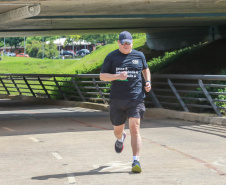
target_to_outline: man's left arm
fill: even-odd
[[[145,88],[146,92],[149,92],[151,89],[151,74],[149,68],[144,69],[142,70],[143,76],[145,80],[146,84],[145,82]]]

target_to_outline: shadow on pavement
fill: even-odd
[[[130,171],[130,172],[123,171],[111,172],[101,172],[101,170],[102,170],[109,167],[110,166],[103,166],[99,167],[99,168],[84,172],[76,172],[72,173],[75,177],[78,176],[96,175],[115,174],[119,174],[123,173],[130,174],[135,174]],[[33,177],[30,179],[37,180],[47,180],[51,178],[58,178],[56,179],[66,178],[67,176],[67,174],[65,173],[61,173],[63,174],[58,174],[48,175]]]

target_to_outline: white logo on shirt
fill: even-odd
[[[132,64],[139,64],[139,61],[137,60],[132,60]]]

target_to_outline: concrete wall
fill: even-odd
[[[176,49],[185,47],[190,46],[194,44],[202,43],[207,41],[211,41],[219,39],[224,38],[226,37],[225,33],[225,27],[211,26],[209,27],[204,27],[184,28],[180,28],[169,30],[151,33],[146,33],[147,39],[147,44],[150,49],[159,50],[163,50]]]

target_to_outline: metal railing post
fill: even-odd
[[[160,103],[153,90],[151,89],[149,93],[148,93],[153,103],[154,103],[155,107],[159,108],[163,108],[162,107]]]
[[[179,94],[173,84],[169,78],[168,80],[167,80],[169,85],[171,89],[175,95],[180,104],[184,110],[184,111],[189,112],[189,111],[184,102],[181,98]]]
[[[0,76],[0,81],[2,84],[8,95],[10,95],[10,93],[7,88],[1,77]]]
[[[93,83],[97,90],[104,103],[104,104],[108,104],[107,103],[106,99],[101,90],[99,87],[99,86],[96,82],[95,78],[92,78]]]
[[[22,94],[19,88],[15,82],[12,76],[10,76],[10,78],[16,88],[20,95],[22,95]]]
[[[217,114],[217,115],[222,117],[222,115],[215,104],[211,96],[210,96],[203,83],[202,80],[199,79],[198,81],[199,85],[204,93],[209,102],[214,110]]]
[[[41,80],[39,76],[38,75],[38,80],[40,84],[45,92],[49,99],[51,99],[51,97],[48,92]]]
[[[77,84],[76,83],[76,82],[72,77],[71,80],[78,93],[82,99],[83,101],[87,101],[86,100],[79,88]]]
[[[23,76],[23,78],[26,84],[33,96],[33,97],[37,97],[36,96],[29,84],[25,76]]]
[[[58,88],[62,96],[65,100],[68,100],[65,94],[62,90],[55,77],[54,76],[54,80],[56,84],[56,85]]]

